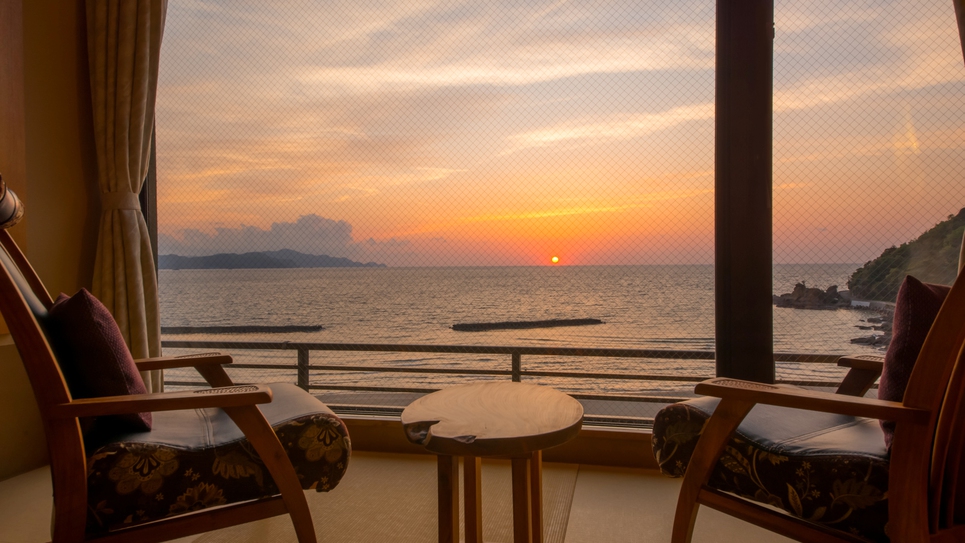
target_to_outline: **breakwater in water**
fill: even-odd
[[[523,329],[556,327],[569,326],[583,326],[588,325],[603,324],[602,320],[590,318],[584,318],[582,319],[555,319],[531,321],[509,321],[485,323],[466,323],[454,324],[451,328],[456,331],[477,331],[500,330]]]
[[[323,330],[323,326],[319,325],[298,325],[276,326],[238,325],[240,326],[162,326],[161,329],[162,334],[241,334],[264,333],[282,333],[315,332]]]

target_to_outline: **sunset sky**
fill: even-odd
[[[288,248],[392,265],[547,265],[557,255],[561,265],[711,263],[713,259],[714,1],[464,1],[170,0],[162,51],[157,113],[160,252],[192,255]],[[864,262],[891,245],[907,241],[965,205],[965,68],[950,0],[777,2],[774,98],[774,220],[775,262]]]

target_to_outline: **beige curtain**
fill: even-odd
[[[168,0],[87,0],[88,43],[95,132],[102,208],[92,291],[113,314],[135,358],[160,356],[160,333],[156,275],[148,229],[137,199],[148,170],[154,119],[159,54]],[[148,390],[160,391],[162,385],[159,373],[143,374]]]

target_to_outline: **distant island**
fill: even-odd
[[[170,254],[158,256],[158,268],[172,270],[201,269],[272,269],[352,267],[377,268],[385,268],[387,265],[373,262],[361,263],[342,257],[334,257],[326,255],[313,255],[301,253],[290,249],[283,249],[278,251],[252,252],[240,254],[234,253],[225,253],[206,256],[192,257]]]
[[[847,281],[851,296],[855,299],[894,302],[899,288],[906,275],[911,275],[924,282],[943,284],[951,284],[955,280],[965,224],[965,207],[956,215],[950,216],[912,241],[888,248],[878,257],[855,271]]]

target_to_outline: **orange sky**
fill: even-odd
[[[204,254],[285,248],[397,265],[544,265],[556,254],[564,265],[710,263],[713,259],[713,128],[714,2],[708,2],[420,1],[393,2],[229,1],[180,0],[170,4],[164,39],[158,97],[158,200],[161,253]],[[774,194],[775,261],[783,262],[862,262],[918,234],[965,205],[965,185],[956,174],[964,169],[965,72],[952,9],[946,0],[852,5],[828,0],[803,3],[780,0],[775,3]]]

